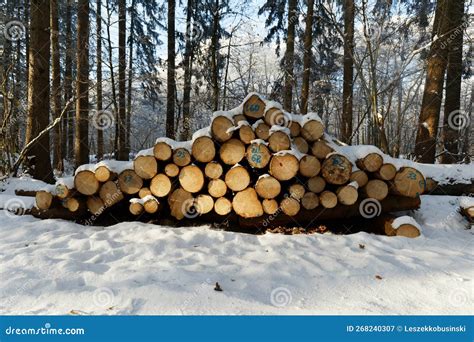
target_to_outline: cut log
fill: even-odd
[[[321,139],[314,142],[311,148],[311,151],[314,156],[320,159],[325,159],[330,152],[331,154],[334,150],[323,140]]]
[[[55,188],[55,192],[56,196],[60,199],[65,199],[72,196],[72,195],[75,191],[73,189],[69,189],[65,184],[56,184]],[[15,194],[21,196],[20,194],[15,191]]]
[[[244,125],[240,127],[239,132],[239,138],[243,143],[247,145],[251,143],[251,141],[255,139],[256,137],[254,132],[251,126],[247,125]]]
[[[227,215],[232,211],[232,202],[228,199],[224,197],[221,197],[217,199],[214,204],[214,210],[217,214],[222,216]]]
[[[246,154],[246,158],[249,164],[253,168],[259,168],[257,169],[265,168],[268,164],[270,160],[272,155],[268,148],[264,144],[258,143],[253,143],[247,147]]]
[[[217,198],[223,197],[226,194],[227,190],[227,186],[223,179],[212,179],[208,184],[208,192],[212,197]]]
[[[253,119],[258,119],[262,117],[264,113],[265,109],[265,104],[260,97],[256,95],[252,95],[244,104],[243,109],[243,113],[244,115]]]
[[[339,154],[333,154],[324,160],[321,168],[322,170],[322,176],[326,182],[331,184],[340,185],[347,183],[349,181],[352,170],[352,165],[350,161],[346,157]]]
[[[217,162],[213,161],[206,164],[205,169],[205,174],[208,178],[213,179],[217,179],[221,177],[223,173],[223,168],[221,164]]]
[[[425,179],[421,172],[413,168],[409,167],[402,167],[396,174],[391,184],[392,185],[390,189],[392,193],[412,198],[417,197],[424,193],[426,185]]]
[[[357,170],[351,173],[350,180],[352,183],[353,181],[357,182],[357,183],[360,188],[365,186],[366,185],[368,181],[368,177],[366,172],[361,170]]]
[[[280,194],[281,189],[281,185],[279,181],[273,177],[269,175],[260,176],[255,185],[256,192],[261,198],[268,199],[272,199],[276,197]]]
[[[470,182],[458,183],[457,180],[451,179],[447,179],[445,184],[441,184],[428,177],[426,180],[426,188],[424,192],[429,194],[436,195],[462,196],[469,195],[474,195],[474,179],[471,179]]]
[[[71,212],[77,213],[80,212],[84,212],[86,209],[86,204],[84,200],[78,198],[72,197],[65,199],[65,207]]]
[[[53,200],[53,194],[47,191],[37,191],[35,197],[36,208],[43,210],[48,209],[51,207]]]
[[[232,138],[233,132],[229,130],[234,127],[234,125],[232,121],[228,118],[224,116],[217,116],[217,117],[213,119],[211,126],[211,131],[212,135],[216,141],[221,143],[226,141]]]
[[[173,151],[173,163],[180,167],[188,166],[191,162],[191,155],[187,149],[183,148],[179,148]]]
[[[262,206],[264,213],[271,215],[275,214],[278,211],[279,207],[278,202],[274,199],[264,199],[262,202]]]
[[[104,203],[100,197],[96,196],[88,196],[87,198],[86,205],[88,209],[93,215],[97,216],[103,213],[106,208],[105,204]]]
[[[301,200],[301,204],[305,209],[310,210],[314,209],[314,208],[318,207],[319,203],[319,199],[317,195],[313,192],[306,192]]]
[[[290,132],[291,137],[295,138],[299,136],[301,132],[301,127],[299,123],[294,121],[292,121],[289,126]]]
[[[386,163],[382,165],[378,171],[376,171],[374,175],[379,179],[387,181],[391,180],[395,177],[396,173],[396,168],[393,164],[387,163]]]
[[[77,191],[81,194],[89,196],[94,194],[98,192],[100,184],[96,178],[94,172],[88,170],[84,170],[77,173],[74,178],[74,186]]]
[[[317,140],[321,138],[323,136],[324,132],[324,128],[323,124],[319,121],[315,120],[310,120],[304,124],[301,130],[301,136],[307,140],[308,142],[312,142]]]
[[[172,149],[167,143],[163,142],[159,142],[155,144],[153,152],[156,159],[160,161],[167,161],[171,159],[173,153]]]
[[[168,198],[168,202],[170,207],[170,214],[178,220],[182,220],[188,214],[187,210],[191,207],[194,202],[193,197],[191,193],[181,188],[178,188],[172,192]]]
[[[338,202],[344,205],[352,205],[357,201],[358,197],[358,192],[357,188],[349,184],[344,186],[339,187],[336,191]]]
[[[239,122],[243,121],[247,121],[247,120],[246,116],[242,114],[238,114],[238,115],[233,116],[232,120],[233,120],[235,126],[238,126]]]
[[[215,158],[216,152],[214,142],[212,139],[206,136],[202,136],[193,141],[192,147],[192,155],[196,161],[206,163],[211,161]]]
[[[150,190],[153,195],[159,198],[165,197],[166,196],[170,193],[172,188],[172,184],[170,179],[167,175],[163,174],[158,174],[151,180],[150,185]]]
[[[291,122],[291,118],[289,114],[278,108],[274,107],[272,107],[265,112],[264,117],[264,122],[270,127],[275,125],[278,126],[286,127],[290,127]]]
[[[214,207],[214,200],[211,196],[204,194],[200,194],[194,199],[195,203],[194,204],[197,212],[201,215],[206,214],[212,211]]]
[[[297,215],[300,210],[301,207],[299,201],[293,198],[289,197],[287,197],[282,200],[280,204],[280,207],[284,214],[291,217]]]
[[[460,207],[459,212],[460,210],[460,214],[466,218],[470,223],[474,223],[474,206],[470,206],[472,207]]]
[[[304,157],[300,159],[299,164],[299,171],[302,176],[311,178],[319,174],[321,167],[321,165],[318,159],[314,156],[309,155],[305,155]]]
[[[144,211],[144,207],[141,203],[137,202],[131,202],[129,206],[129,210],[131,214],[137,216],[143,213]]]
[[[388,193],[388,187],[386,183],[384,181],[376,179],[371,179],[373,180],[369,180],[367,184],[362,188],[362,192],[369,198],[373,198],[379,201],[380,201],[387,197]]]
[[[308,179],[307,186],[309,191],[316,193],[320,193],[324,190],[326,186],[326,182],[322,177],[318,176],[314,177],[310,177],[312,178]]]
[[[299,201],[300,200],[302,199],[305,193],[305,187],[302,185],[298,183],[297,183],[290,185],[288,189],[289,196]]]
[[[394,226],[394,222],[397,218],[394,216],[389,214],[385,214],[380,216],[375,220],[375,224],[381,227],[381,229],[386,235],[391,236],[401,236],[408,237],[412,238],[420,236],[421,234],[418,228],[414,225],[408,222],[404,223],[397,227]]]
[[[182,168],[179,174],[179,182],[182,188],[190,193],[194,193],[198,192],[203,188],[204,184],[204,174],[198,166],[194,165],[189,165]]]
[[[119,202],[123,200],[124,197],[122,192],[116,182],[112,181],[108,181],[102,185],[99,192],[99,196],[100,198],[106,206],[106,207],[110,207]]]
[[[110,171],[108,167],[104,165],[102,165],[98,167],[94,170],[95,176],[98,181],[103,183],[106,182],[110,180],[114,180],[117,176],[115,172]]]
[[[305,139],[301,137],[296,137],[293,139],[293,143],[298,151],[303,154],[307,154],[309,150],[309,146]]]
[[[240,216],[245,218],[249,218],[258,217],[263,215],[263,209],[260,201],[258,198],[256,191],[252,188],[248,188],[244,190],[237,192],[233,199],[232,203],[232,207],[235,212]]]
[[[267,227],[277,227],[292,224],[296,221],[301,225],[305,225],[310,223],[314,224],[326,220],[338,220],[361,216],[359,207],[362,199],[359,199],[354,205],[346,206],[342,205],[331,209],[326,208],[321,205],[314,209],[308,210],[302,208],[297,215],[293,217],[289,217],[285,215],[273,215],[271,220],[267,214],[259,218],[249,219],[239,218],[239,225],[241,229],[247,228],[248,229],[252,228],[258,230],[266,223]],[[380,202],[381,206],[381,213],[402,211],[418,209],[420,205],[420,198],[411,198],[392,195]]]
[[[146,199],[144,202],[143,207],[146,213],[152,214],[156,213],[159,209],[160,204],[158,200],[155,198],[150,196],[146,198]]]
[[[338,200],[337,195],[334,193],[330,191],[326,190],[327,191],[323,191],[319,196],[319,201],[322,206],[329,209],[336,207]]]
[[[247,187],[250,183],[250,176],[246,168],[239,165],[232,168],[226,173],[225,178],[225,182],[228,188],[235,192],[241,191]]]
[[[256,127],[255,129],[255,133],[258,139],[267,140],[270,134],[269,129],[270,131],[270,127],[266,124],[264,122],[260,122]]]
[[[378,171],[383,164],[383,158],[380,154],[376,153],[369,153],[368,155],[361,159],[357,160],[356,165],[362,170],[369,172],[374,172]]]
[[[219,152],[220,158],[224,164],[230,165],[234,165],[240,162],[244,158],[245,154],[245,146],[240,140],[236,139],[230,139],[223,144],[220,148]]]
[[[278,180],[283,181],[289,180],[296,176],[298,172],[299,168],[299,162],[297,158],[293,155],[288,153],[283,155],[276,155],[272,156],[270,163],[269,169],[269,173]]]
[[[169,163],[165,166],[164,171],[165,173],[168,177],[173,178],[179,175],[180,168],[175,164],[173,163]]]
[[[137,175],[143,179],[150,179],[154,177],[156,175],[158,168],[157,162],[155,157],[153,156],[149,156],[144,155],[140,156],[137,156],[134,161],[134,170]]]
[[[147,196],[152,195],[152,194],[151,190],[147,187],[143,187],[143,189],[142,187],[138,193],[139,198],[143,198]]]
[[[275,131],[269,136],[268,141],[270,150],[274,152],[277,152],[285,150],[289,150],[291,145],[290,139],[286,133],[282,131]]]
[[[133,170],[126,170],[122,172],[121,172],[118,178],[119,183],[119,187],[122,192],[126,194],[135,194],[139,192],[139,191],[143,186],[143,182],[142,178],[137,175]]]

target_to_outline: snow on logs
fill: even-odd
[[[43,211],[58,206],[79,214],[85,210],[90,215],[100,215],[107,209],[125,201],[131,216],[149,215],[170,216],[178,220],[200,217],[206,219],[233,214],[247,220],[281,215],[293,218],[293,224],[308,217],[308,212],[325,210],[355,213],[353,207],[364,200],[385,201],[394,196],[417,198],[425,190],[425,180],[421,172],[384,155],[374,147],[338,146],[329,135],[325,134],[322,122],[316,114],[296,115],[284,111],[278,103],[266,101],[256,94],[251,94],[240,106],[229,111],[215,112],[210,126],[195,133],[191,141],[179,142],[160,137],[152,148],[139,152],[132,162],[107,161],[80,166],[71,180],[58,182],[54,190],[36,192],[36,206]],[[397,205],[389,201],[391,210]]]

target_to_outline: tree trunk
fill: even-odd
[[[136,0],[132,0],[130,14],[130,25],[129,48],[129,60],[128,71],[127,100],[126,123],[126,146],[130,152],[131,146],[130,138],[131,134],[131,123],[132,105],[133,67],[133,47],[135,43],[134,36],[134,32],[136,16],[135,8],[136,4]]]
[[[213,10],[213,24],[210,51],[211,49],[211,63],[210,67],[211,75],[212,101],[212,110],[217,111],[219,107],[219,84],[218,80],[219,76],[219,35],[220,27],[219,4],[219,0],[216,0],[214,9]]]
[[[50,14],[51,36],[51,67],[52,89],[51,93],[52,103],[53,118],[59,117],[61,110],[61,93],[60,89],[61,85],[60,54],[58,12],[58,4],[57,0],[50,0]],[[53,144],[54,148],[53,155],[53,167],[59,171],[63,171],[62,146],[63,145],[62,138],[62,125],[58,124],[54,130],[53,135]]]
[[[97,72],[96,70],[97,76],[96,94],[97,100],[97,112],[103,111],[102,96],[102,33],[102,29],[101,6],[101,0],[97,0],[96,5],[96,32],[97,38],[96,46],[97,52],[96,50]],[[97,160],[102,160],[104,152],[104,145],[103,130],[99,128],[97,131]]]
[[[415,156],[419,162],[426,163],[434,163],[435,159],[440,109],[442,100],[443,86],[448,54],[447,47],[447,35],[449,28],[449,1],[445,0],[438,0],[435,18],[435,22],[436,26],[433,27],[433,35],[434,37],[427,60],[427,72],[420,115],[419,118],[415,149]]]
[[[446,90],[444,108],[443,141],[445,150],[441,157],[441,162],[447,164],[455,163],[461,160],[460,141],[462,126],[467,120],[467,117],[461,118],[460,125],[456,125],[452,119],[460,108],[461,90],[461,84],[463,65],[463,52],[463,33],[464,27],[463,23],[464,9],[464,0],[451,0],[450,9],[451,26],[449,30],[451,40],[448,47],[448,61],[446,79]],[[458,112],[458,116],[463,114]]]
[[[191,90],[192,68],[192,63],[193,41],[196,37],[192,36],[193,29],[192,25],[193,5],[193,0],[187,0],[186,19],[186,24],[184,62],[183,60],[184,68],[184,76],[183,99],[183,120],[182,139],[186,140],[190,138],[191,122],[190,98]]]
[[[65,55],[64,88],[64,101],[66,102],[73,97],[72,77],[73,63],[72,38],[72,0],[67,0],[66,11],[66,26],[65,49]],[[70,109],[67,113],[64,121],[63,138],[65,157],[69,160],[72,160],[74,155],[74,107],[72,104]]]
[[[167,98],[166,121],[166,136],[173,139],[175,138],[175,90],[176,86],[175,81],[175,14],[176,0],[169,0],[168,3],[168,53],[167,80]]]
[[[352,133],[353,99],[353,58],[354,42],[353,44],[354,36],[354,22],[355,8],[353,0],[345,0],[344,5],[344,58],[343,81],[343,98],[341,130],[341,140],[346,143],[350,143]]]
[[[119,0],[118,6],[119,30],[118,48],[119,54],[119,77],[118,84],[119,88],[118,101],[118,128],[117,151],[116,160],[129,160],[129,152],[128,147],[126,144],[126,0]]]
[[[297,0],[289,0],[288,5],[288,24],[286,46],[286,51],[284,60],[285,62],[285,75],[284,94],[283,101],[284,99],[283,107],[285,110],[291,112],[292,108],[292,100],[293,94],[292,92],[294,80],[294,55],[295,33],[295,29],[298,18],[297,11]]]
[[[301,100],[302,101],[301,110],[301,114],[306,114],[308,109],[309,89],[311,69],[312,47],[312,30],[313,22],[314,0],[308,0],[305,32],[304,35],[304,45],[303,68],[303,74]]]
[[[88,97],[89,77],[89,0],[78,0],[77,7],[78,14],[77,25],[77,57],[76,100],[76,107],[75,154],[75,161],[76,167],[89,162],[88,125],[88,121],[89,101]]]
[[[50,104],[49,89],[50,35],[49,36],[50,14],[50,5],[49,0],[31,0],[30,44],[29,48],[28,93],[28,115],[26,129],[26,143],[30,142],[44,129],[49,125],[49,108]],[[28,158],[28,165],[34,178],[52,183],[54,179],[51,166],[49,134],[45,134],[38,142],[34,144],[27,154]]]
[[[118,143],[119,121],[119,113],[117,100],[116,87],[114,68],[113,58],[113,54],[112,41],[110,29],[111,25],[111,6],[109,0],[106,0],[107,18],[107,22],[106,29],[107,33],[108,53],[108,60],[111,83],[112,101],[114,109],[115,121],[114,149],[114,153],[117,154],[118,148]]]

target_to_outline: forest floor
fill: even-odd
[[[208,227],[174,228],[136,222],[122,223],[107,227],[83,226],[63,220],[40,220],[28,215],[17,216],[0,209],[0,314],[111,314],[401,314],[471,314],[474,306],[474,230],[466,230],[467,222],[457,211],[458,198],[446,196],[422,196],[422,207],[413,214],[422,227],[422,236],[414,239],[360,233],[349,235],[320,234],[308,235],[283,235],[277,234],[251,235],[213,230]],[[224,291],[214,291],[216,281]]]

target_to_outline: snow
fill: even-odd
[[[397,229],[401,226],[407,224],[407,225],[411,225],[415,227],[421,232],[422,230],[420,226],[416,221],[416,220],[409,216],[405,215],[405,216],[396,217],[392,223],[392,227],[395,229]]]
[[[74,184],[74,177],[70,176],[72,177],[68,177],[58,178],[56,182],[56,185],[63,185],[69,189],[73,189],[75,187]]]
[[[133,161],[128,161],[108,160],[103,160],[98,163],[94,164],[84,164],[80,166],[76,169],[74,174],[76,175],[81,171],[89,171],[93,172],[99,168],[99,167],[104,166],[109,170],[118,174],[126,170],[133,170]]]
[[[126,222],[108,227],[81,226],[64,220],[39,220],[30,216],[15,216],[0,210],[0,314],[278,314],[472,314],[474,272],[473,231],[464,229],[465,221],[457,211],[458,198],[445,196],[422,196],[422,209],[413,215],[423,228],[423,236],[412,239],[359,233],[351,235],[318,234],[314,235],[291,235],[267,234],[258,236],[213,230],[208,227],[174,228],[134,222]],[[213,291],[215,282],[219,282],[224,292]]]
[[[143,149],[145,150],[140,150],[136,155],[136,157],[143,156],[154,156],[154,148],[152,147],[153,148]]]
[[[147,195],[142,198],[132,198],[128,201],[131,203],[138,203],[143,205],[147,202],[150,201],[154,201],[158,202],[158,200],[152,195]]]
[[[163,142],[167,144],[174,150],[178,149],[179,148],[183,148],[189,151],[191,151],[192,147],[192,141],[182,141],[184,142],[176,141],[175,140],[165,137],[161,137],[157,139],[156,138],[155,144],[160,143],[158,142]]]
[[[459,203],[460,207],[466,209],[472,207],[474,207],[474,197],[466,196],[461,196],[459,199]]]
[[[15,190],[32,191],[39,191],[51,187],[51,185],[39,180],[36,180],[27,176],[23,176],[18,178],[14,177],[8,178],[1,182],[0,183],[0,193],[4,194],[8,194],[15,195]]]

